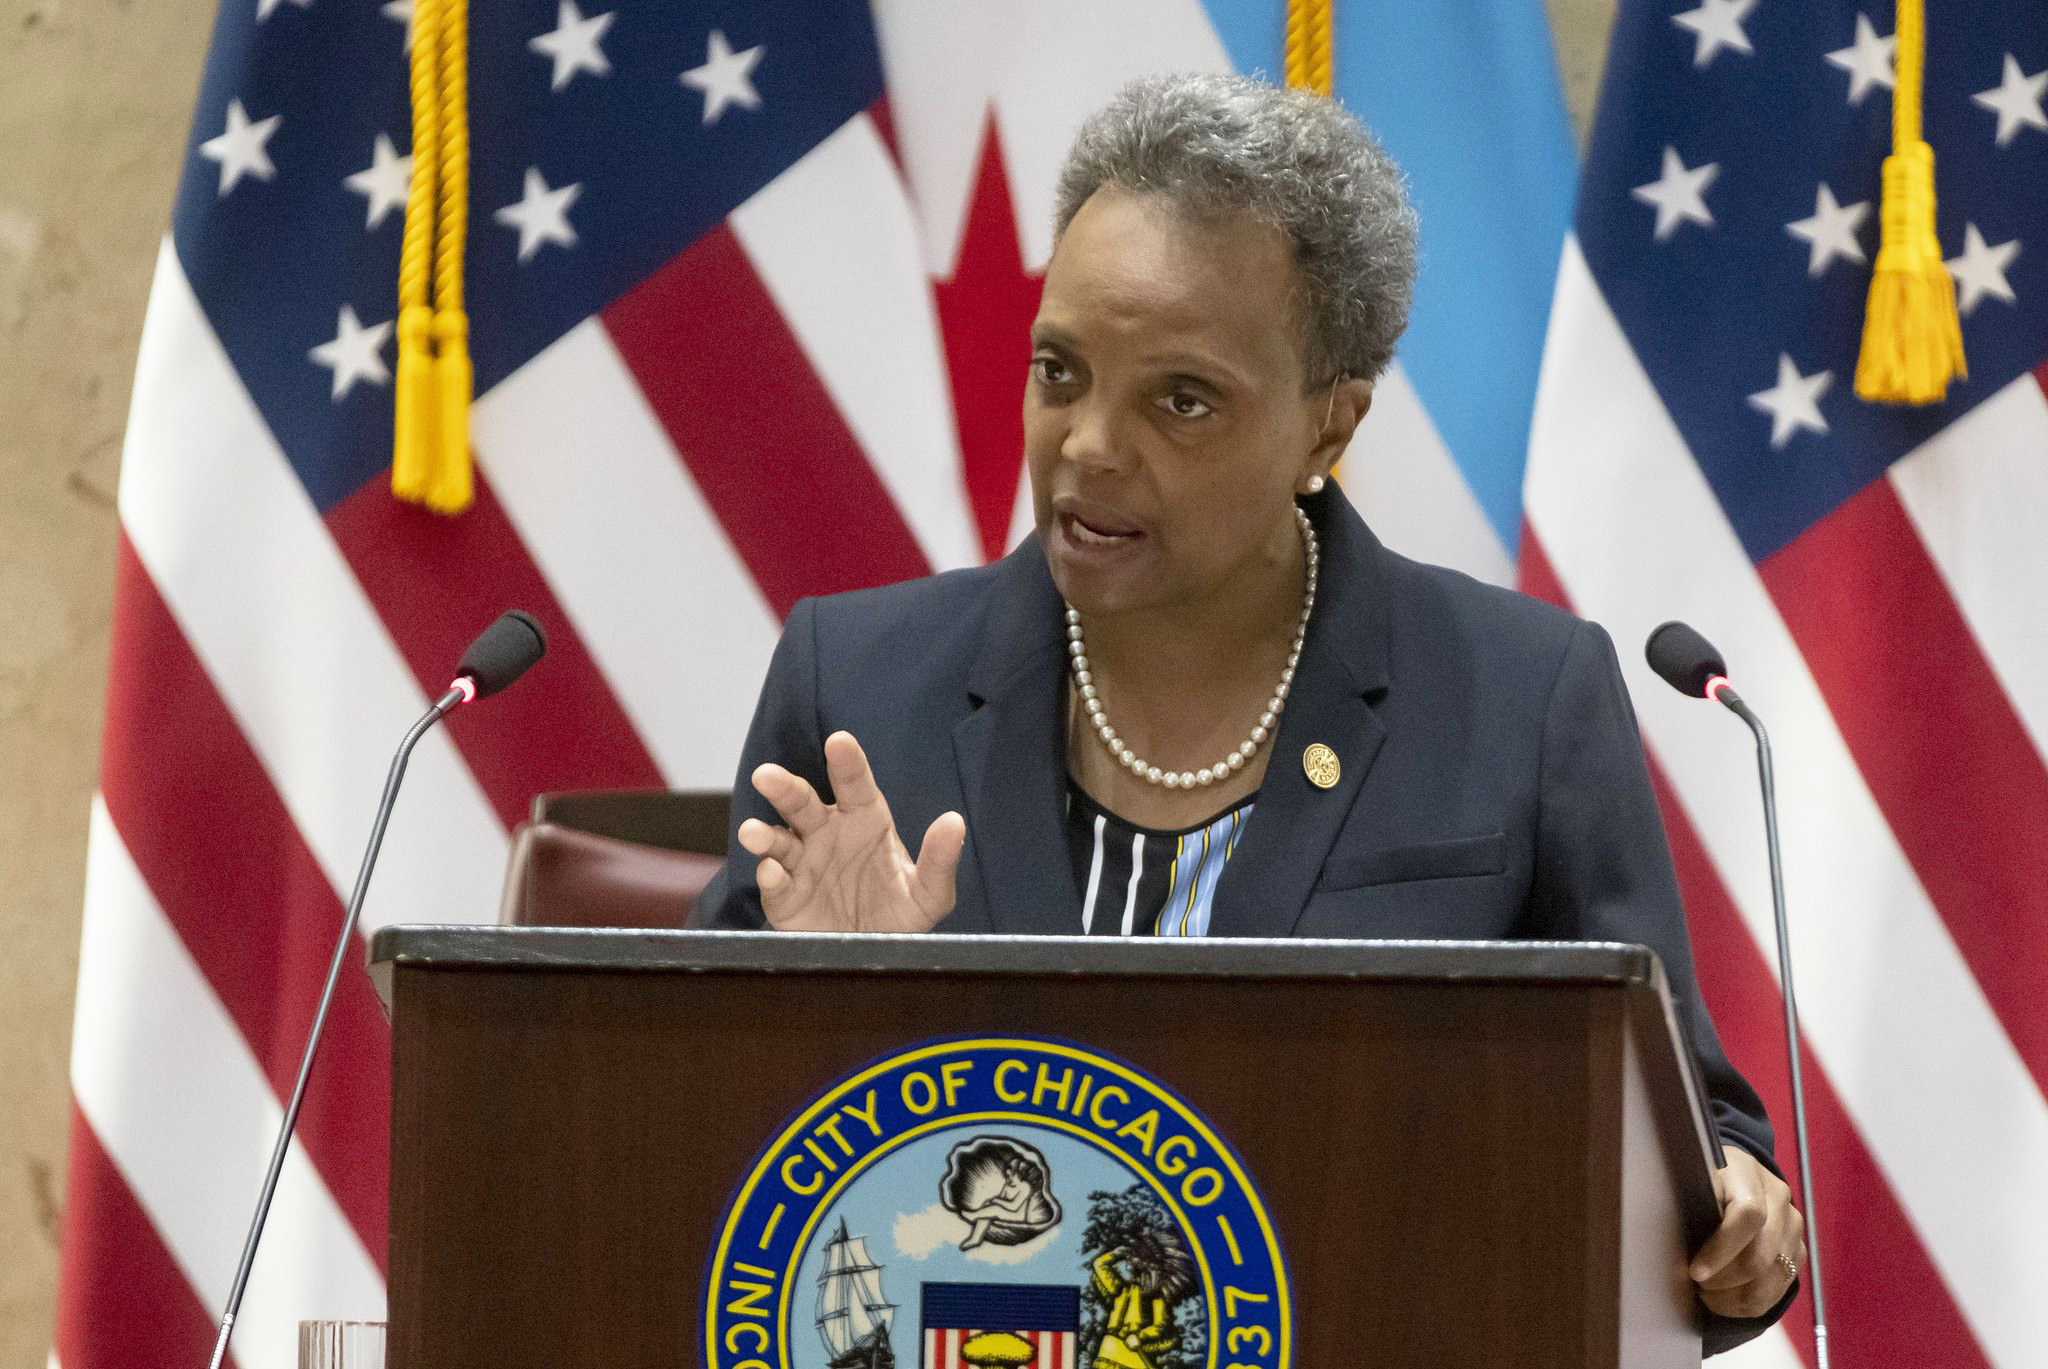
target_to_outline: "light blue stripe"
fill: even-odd
[[[1196,912],[1202,893],[1203,881],[1210,862],[1212,845],[1211,838],[1212,829],[1203,830],[1201,837],[1201,854],[1194,863],[1191,880],[1192,886],[1187,897],[1180,905],[1177,934],[1183,936],[1191,935],[1191,923]]]
[[[1187,936],[1206,936],[1209,931],[1214,898],[1223,871],[1233,853],[1237,837],[1253,805],[1247,805],[1221,817],[1201,831],[1202,853],[1199,859],[1187,860],[1188,849],[1196,839],[1192,832],[1179,840],[1174,878],[1158,926],[1160,935]]]
[[[1423,261],[1411,326],[1399,349],[1402,365],[1489,521],[1509,549],[1519,545],[1522,477],[1542,346],[1561,248],[1570,220],[1577,165],[1543,0],[1337,0],[1336,92],[1379,136],[1407,173],[1422,222]],[[1282,71],[1285,0],[1205,0],[1212,21],[1239,70]]]
[[[1187,936],[1206,936],[1209,930],[1214,896],[1222,870],[1229,857],[1229,825],[1233,819],[1225,818],[1212,825],[1205,835],[1205,858],[1197,875],[1197,888],[1187,927]]]
[[[1209,17],[1234,66],[1239,72],[1262,75],[1278,82],[1284,79],[1284,32],[1286,0],[1204,0]]]
[[[1186,836],[1176,837],[1175,855],[1169,871],[1169,886],[1164,902],[1155,918],[1154,936],[1168,936],[1177,934],[1173,931],[1173,917],[1180,903],[1179,895],[1183,878],[1193,878],[1184,860]]]

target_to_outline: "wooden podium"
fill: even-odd
[[[882,1325],[901,1369],[964,1362],[948,1317],[991,1331],[1039,1312],[947,1313],[1045,1285],[1060,1290],[1016,1305],[1080,1308],[1081,1335],[1021,1330],[1044,1364],[1092,1369],[1085,1346],[1120,1315],[1134,1362],[1257,1369],[1698,1365],[1700,1318],[1684,1258],[1716,1225],[1712,1135],[1657,961],[1645,948],[1603,944],[890,937],[417,926],[385,928],[373,939],[371,970],[394,1023],[389,1362],[396,1369],[585,1365],[827,1369],[847,1331]],[[1145,1262],[1119,1264],[1096,1286],[1091,1239],[1110,1199],[1081,1181],[1118,1153],[1132,1158],[1139,1200],[1182,1214],[1186,1247],[1202,1249],[1199,1286],[1168,1320],[1207,1328],[1147,1353],[1148,1301]],[[988,1120],[946,1131],[934,1080],[1040,1110],[1042,1126]],[[777,1184],[802,1192],[844,1182],[837,1208],[791,1214],[765,1207]],[[908,1193],[895,1224],[861,1220],[865,1176]],[[878,1108],[900,1104],[937,1131],[919,1140],[884,1139]],[[971,1267],[995,1292],[920,1273]],[[1271,1262],[1287,1311],[1251,1289]],[[1030,1063],[1040,1057],[1084,1062],[1066,1082]],[[818,1110],[827,1096],[849,1100],[844,1129]],[[1150,1135],[1141,1110],[1152,1086],[1164,1097]],[[853,1250],[870,1275],[839,1275]]]

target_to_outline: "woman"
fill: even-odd
[[[1136,82],[1082,129],[1060,180],[1056,243],[1034,329],[1023,426],[1038,532],[998,565],[796,606],[777,650],[745,751],[733,856],[699,905],[699,925],[817,930],[1618,940],[1650,945],[1662,958],[1727,1142],[1722,1225],[1691,1269],[1710,1311],[1709,1350],[1738,1342],[1781,1312],[1805,1251],[1760,1102],[1726,1060],[1699,998],[1671,863],[1612,645],[1602,630],[1545,605],[1387,552],[1326,480],[1364,415],[1405,321],[1415,266],[1414,221],[1397,171],[1365,130],[1333,103],[1236,78],[1176,76]],[[898,820],[924,835],[914,860],[897,833]]]

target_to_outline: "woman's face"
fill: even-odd
[[[1199,605],[1260,564],[1291,562],[1295,532],[1292,493],[1339,452],[1324,431],[1328,389],[1308,393],[1294,296],[1298,281],[1285,235],[1244,215],[1208,223],[1184,217],[1156,200],[1106,186],[1085,203],[1062,236],[1051,262],[1032,335],[1033,357],[1024,402],[1024,433],[1037,527],[1056,583],[1069,603],[1090,615]]]

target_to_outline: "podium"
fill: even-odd
[[[394,1025],[388,1356],[394,1369],[587,1365],[802,1369],[1003,1365],[1231,1369],[1698,1365],[1701,1320],[1684,1259],[1716,1226],[1713,1136],[1658,962],[1645,948],[1602,944],[819,936],[400,925],[375,935],[370,968]]]

